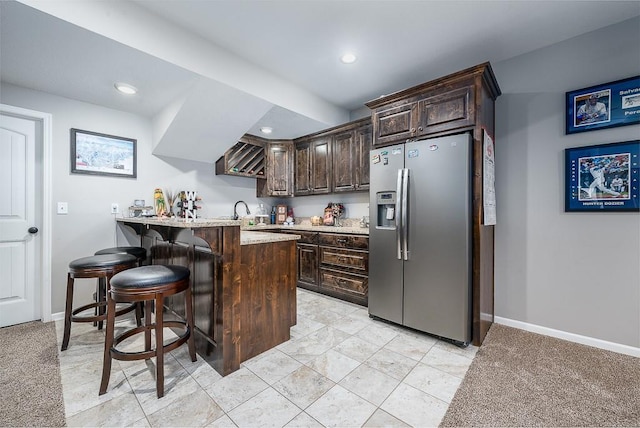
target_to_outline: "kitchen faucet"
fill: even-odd
[[[246,214],[249,215],[251,214],[247,204],[244,201],[240,200],[241,201],[237,201],[234,206],[234,220],[237,220],[239,217],[237,213],[237,205],[240,203],[244,204],[244,205],[246,209]]]

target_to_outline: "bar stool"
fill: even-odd
[[[137,265],[137,260],[135,256],[128,254],[107,254],[102,255],[86,257],[74,260],[69,263],[69,268],[66,295],[64,333],[61,351],[65,351],[68,347],[70,335],[71,322],[98,322],[100,323],[106,319],[106,315],[103,310],[107,303],[105,299],[98,299],[95,302],[73,309],[73,299],[75,278],[96,278],[100,281],[104,281],[104,288],[108,290],[111,277],[117,273],[126,269],[133,268]],[[136,309],[136,305],[131,305],[115,312],[115,317]],[[77,315],[82,312],[92,308],[98,311],[93,315]],[[137,316],[138,322],[140,322],[141,313],[138,311]]]
[[[102,378],[99,395],[106,393],[110,376],[112,359],[128,361],[156,358],[156,382],[157,398],[164,396],[164,354],[187,342],[191,360],[196,362],[195,344],[192,332],[194,327],[191,290],[189,282],[190,271],[187,267],[172,265],[149,265],[123,271],[113,276],[107,295],[107,319]],[[125,331],[114,338],[115,308],[116,303],[137,303],[144,302],[144,325]],[[163,321],[164,298],[184,291],[186,321]],[[145,350],[138,352],[125,352],[115,348],[124,340],[141,332],[145,333]],[[184,333],[165,345],[163,337],[163,327],[184,327]],[[151,320],[151,305],[155,301],[155,324]],[[151,349],[151,330],[155,331],[155,349]]]

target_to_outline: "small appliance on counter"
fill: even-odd
[[[145,200],[139,199],[135,199],[133,205],[129,207],[129,217],[151,217],[155,215],[155,210],[153,206],[145,206]]]
[[[271,216],[267,213],[263,203],[260,203],[256,211],[255,219],[256,217],[255,223],[259,226],[267,226],[266,219],[270,217]]]

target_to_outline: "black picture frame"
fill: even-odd
[[[565,133],[569,134],[628,125],[640,124],[640,75],[628,78],[572,91],[565,93],[566,103],[566,126]]]
[[[640,211],[640,140],[629,141],[572,148],[565,149],[565,212],[586,212],[625,211],[636,212]]]
[[[133,139],[89,131],[72,128],[70,132],[71,148],[70,153],[71,173],[132,178],[137,178],[137,140]]]

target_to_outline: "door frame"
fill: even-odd
[[[52,198],[52,163],[52,114],[21,108],[0,103],[0,113],[40,123],[40,128],[36,127],[36,144],[42,144],[42,181],[38,184],[42,190],[40,212],[36,215],[43,221],[40,226],[41,248],[40,284],[36,284],[39,288],[41,299],[41,316],[42,322],[48,322],[52,320],[51,303],[51,254],[52,220],[51,204]]]

